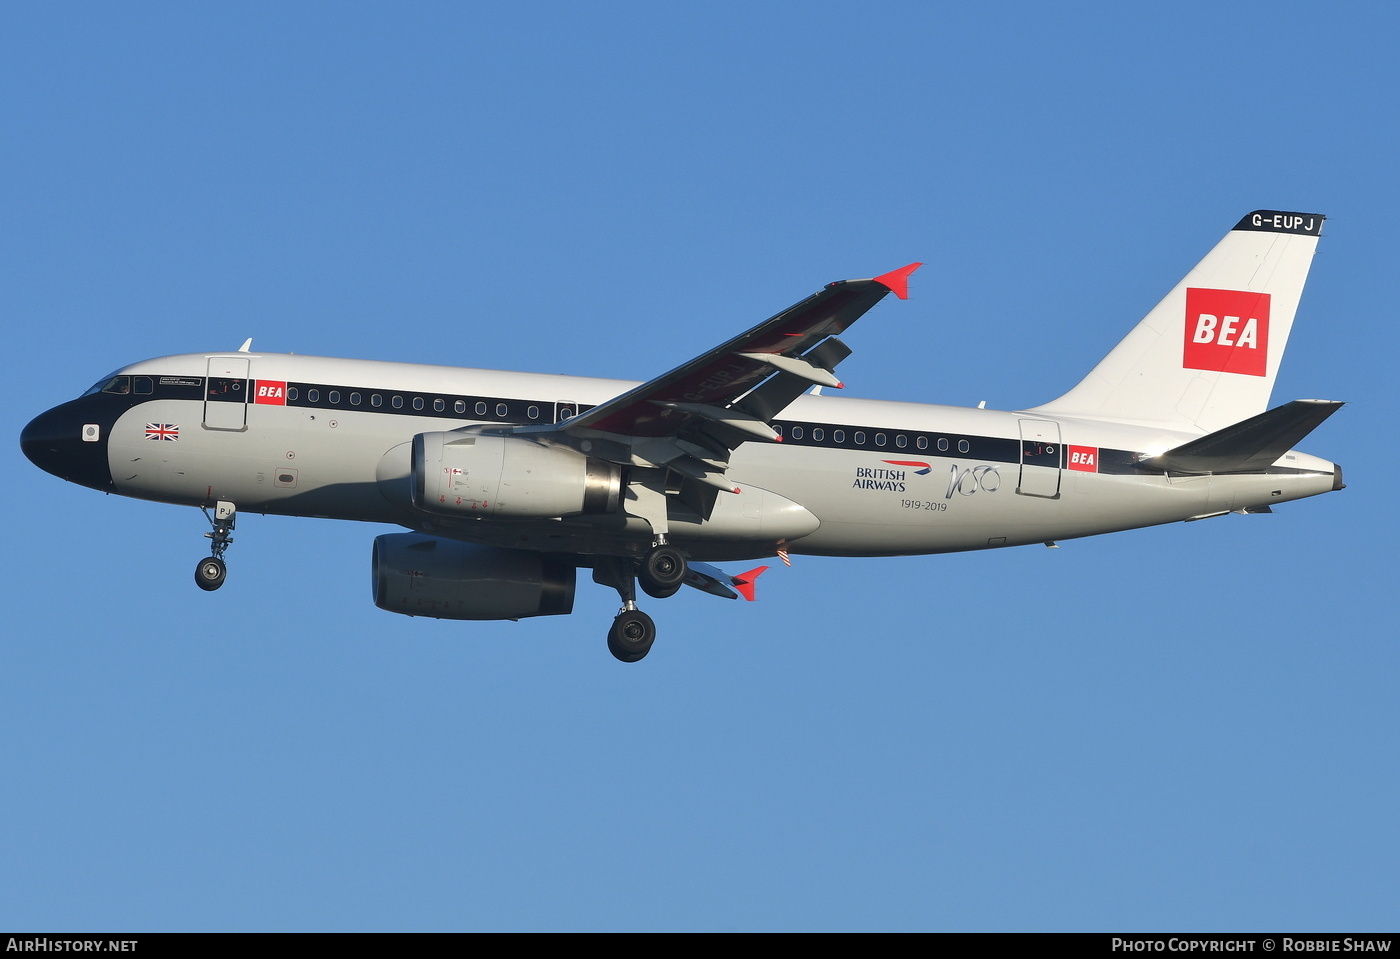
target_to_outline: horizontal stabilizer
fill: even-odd
[[[1295,400],[1280,407],[1264,412],[1143,461],[1143,466],[1170,472],[1212,473],[1258,472],[1268,468],[1344,404],[1338,401],[1314,400]]]

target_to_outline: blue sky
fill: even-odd
[[[1390,4],[520,4],[10,4],[0,11],[0,301],[6,336],[4,517],[7,628],[0,656],[0,927],[63,930],[1389,930],[1400,926],[1400,749],[1393,509],[1385,501],[1385,417],[1395,411],[1397,9]],[[603,648],[616,594],[582,582],[573,617],[481,625],[408,619],[374,609],[368,590],[372,525],[254,516],[240,521],[226,588],[204,595],[190,580],[206,527],[197,511],[101,496],[34,470],[16,442],[24,422],[120,365],[150,356],[234,348],[250,335],[258,349],[635,378],[665,370],[831,282],[925,260],[908,302],[885,301],[852,330],[842,374],[851,395],[1016,409],[1054,398],[1079,379],[1241,215],[1262,207],[1330,216],[1274,397],[1349,400],[1302,448],[1343,464],[1349,489],[1275,512],[992,553],[881,560],[798,559],[764,576],[756,604],[725,603],[692,591],[649,605],[662,635],[644,664],[622,667]]]

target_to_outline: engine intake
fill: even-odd
[[[552,517],[616,512],[621,500],[621,469],[618,465],[594,459],[572,449],[553,446],[522,437],[452,431],[417,434],[412,442],[412,501],[417,508],[447,515],[476,514],[510,517]]]
[[[544,554],[479,546],[412,533],[380,535],[374,542],[372,563],[374,604],[383,610],[407,615],[460,620],[516,620],[528,617],[569,614],[572,610],[576,584],[576,567]]]

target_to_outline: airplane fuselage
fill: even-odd
[[[240,511],[383,522],[485,545],[576,554],[636,552],[649,542],[647,524],[625,514],[534,519],[429,515],[414,506],[409,491],[410,445],[415,434],[472,426],[545,425],[563,420],[636,386],[626,381],[277,354],[227,353],[163,357],[126,366],[86,395],[37,419],[30,432],[52,433],[65,451],[49,455],[66,479],[124,495],[197,507],[232,501]],[[707,521],[673,501],[670,538],[699,561],[770,557],[780,548],[795,553],[852,556],[923,554],[1040,543],[1259,508],[1338,488],[1341,472],[1330,462],[1294,451],[1263,472],[1231,475],[1171,475],[1145,470],[1138,461],[1193,438],[1178,431],[1044,415],[806,394],[773,421],[782,443],[749,442],[735,450],[727,473],[741,493],[720,495]]]

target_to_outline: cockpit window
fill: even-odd
[[[115,392],[110,387],[121,380],[130,380],[127,377],[109,374],[96,382],[81,395],[88,396],[100,392]]]
[[[129,394],[131,391],[131,377],[127,375],[118,375],[110,378],[101,388],[101,392],[112,394]]]

